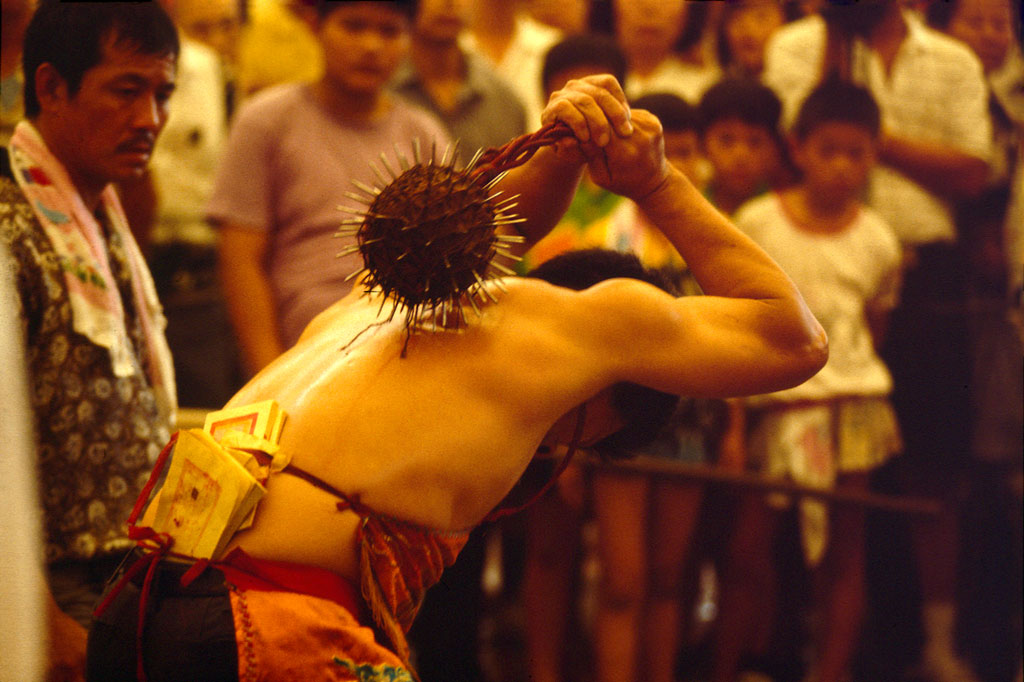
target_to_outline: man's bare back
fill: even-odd
[[[627,112],[624,98],[614,79],[599,77],[574,82],[550,103],[545,117],[567,122],[584,142],[568,141],[542,153],[506,181],[508,185],[544,181],[544,168],[575,158],[590,163],[596,181],[635,200],[685,257],[708,296],[677,298],[637,280],[608,280],[579,293],[527,278],[508,278],[489,304],[457,331],[414,330],[403,359],[406,331],[402,314],[387,322],[378,296],[360,296],[359,288],[316,318],[296,345],[259,374],[229,402],[231,406],[274,398],[288,415],[280,443],[292,461],[378,513],[439,529],[464,529],[476,524],[512,487],[553,425],[588,400],[597,408],[608,403],[594,398],[617,382],[633,382],[666,392],[696,396],[724,396],[767,391],[798,383],[818,370],[826,356],[826,340],[790,281],[764,253],[712,208],[686,179],[664,162],[660,123],[644,111]],[[313,564],[355,577],[356,559],[352,534],[358,516],[350,511],[339,513],[331,496],[292,476],[274,476],[253,528],[233,541],[255,557]],[[583,430],[584,443],[611,432],[609,409],[594,409]],[[629,119],[629,134],[622,134],[622,115]]]

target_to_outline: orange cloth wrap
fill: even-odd
[[[374,631],[358,621],[359,601],[354,587],[342,578],[322,569],[253,559],[241,553],[234,553],[218,564],[231,588],[229,592],[234,619],[240,681],[306,682],[310,680],[376,682],[412,682],[414,677],[405,664],[391,651],[375,641]]]
[[[437,583],[444,569],[454,562],[469,536],[469,531],[444,532],[425,528],[395,519],[375,515],[364,516],[359,531],[361,590],[377,624],[390,640],[398,656],[408,665],[410,651],[405,635],[421,605],[428,588]]]

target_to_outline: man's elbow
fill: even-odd
[[[824,367],[828,360],[829,356],[829,344],[827,336],[824,330],[820,325],[816,325],[817,329],[811,336],[804,350],[803,355],[807,364],[808,378],[814,375]]]
[[[819,323],[812,318],[812,324],[804,324],[799,335],[795,336],[789,346],[788,356],[792,371],[793,385],[797,385],[809,379],[819,372],[825,365],[829,356],[829,347],[827,335]]]

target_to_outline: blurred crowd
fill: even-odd
[[[217,408],[254,374],[294,343],[314,316],[349,291],[359,254],[342,256],[336,232],[355,182],[371,186],[417,142],[466,163],[475,153],[537,129],[546,97],[572,79],[601,72],[615,75],[634,107],[651,110],[662,122],[668,159],[790,273],[829,334],[833,355],[821,375],[789,392],[725,401],[686,396],[665,432],[635,460],[670,462],[670,474],[582,461],[570,467],[546,496],[520,516],[480,529],[425,605],[410,637],[423,682],[462,680],[692,680],[1020,682],[1022,653],[1022,285],[1024,281],[1024,70],[1019,3],[1009,0],[557,0],[420,0],[416,3],[324,2],[313,0],[162,0],[181,38],[174,92],[146,174],[119,184],[120,199],[163,306],[180,407]],[[681,258],[635,205],[584,178],[560,226],[523,256],[522,273],[567,250],[598,247],[633,252],[683,294],[702,295]],[[35,2],[3,0],[2,105],[3,144],[24,115],[21,45]],[[938,502],[937,511],[909,513],[797,494],[802,489],[923,498]],[[101,554],[59,545],[73,534],[44,542],[50,569]],[[793,485],[789,496],[740,485],[752,476]],[[410,5],[414,11],[360,14],[360,5]],[[42,489],[44,515],[63,503]]]

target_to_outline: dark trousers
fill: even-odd
[[[210,567],[186,588],[178,581],[188,565],[162,564],[158,569],[148,598],[142,642],[147,680],[151,682],[232,682],[238,680],[238,663],[234,624],[228,588],[220,571]],[[124,682],[137,680],[137,653],[136,644],[142,576],[128,583],[100,617],[95,619],[89,632],[86,677],[90,682]]]

